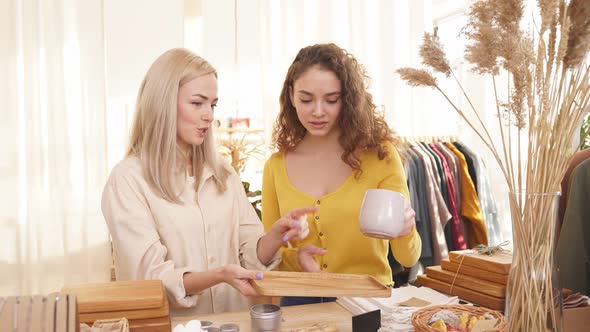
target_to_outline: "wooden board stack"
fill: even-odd
[[[122,281],[105,283],[70,285],[63,287],[62,291],[76,294],[78,302],[78,316],[80,323],[85,323],[91,326],[96,320],[113,319],[125,317],[129,321],[130,332],[171,332],[171,326],[168,301],[165,290],[160,280],[138,280],[134,281]]]
[[[47,296],[29,296],[7,297],[0,297],[0,331],[55,332],[79,332],[79,325],[77,321],[77,303],[75,295],[60,293],[53,293]]]
[[[470,302],[495,310],[503,311],[505,306],[506,286],[512,258],[511,252],[500,252],[490,256],[476,253],[470,250],[454,251],[449,253],[449,259],[442,260],[440,266],[427,267],[425,275],[418,276],[418,281],[420,285],[426,286],[447,294],[453,295]]]

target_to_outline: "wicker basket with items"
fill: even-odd
[[[503,315],[499,312],[481,307],[466,305],[440,305],[438,306],[432,306],[416,311],[412,316],[412,324],[416,332],[437,332],[442,331],[471,332],[476,331],[503,332],[507,332],[507,324]]]

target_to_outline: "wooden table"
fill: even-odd
[[[282,331],[290,331],[296,328],[310,327],[315,324],[320,323],[328,323],[336,327],[342,332],[347,332],[352,331],[352,314],[335,302],[312,304],[296,306],[283,307],[281,308],[283,316]],[[223,324],[228,323],[238,324],[240,328],[240,332],[250,332],[250,314],[248,310],[241,312],[235,312],[212,314],[197,316],[191,319],[198,319],[204,321],[211,321],[214,325],[218,327]],[[188,322],[191,318],[172,318],[172,325],[173,329],[177,324]]]

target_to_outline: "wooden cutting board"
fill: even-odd
[[[132,281],[121,281],[105,283],[93,283],[64,286],[61,291],[76,294],[78,302],[78,311],[80,314],[87,313],[122,311],[148,309],[156,309],[164,306],[165,291],[160,280],[136,280]]]
[[[366,275],[323,273],[299,272],[289,272],[269,271],[264,273],[264,278],[261,280],[251,280],[252,285],[257,290],[259,294],[267,296],[301,296],[324,297],[336,297],[340,296],[355,297],[388,297],[392,294],[390,288],[378,282],[374,277]]]
[[[443,293],[453,295],[465,300],[494,310],[503,311],[505,306],[505,299],[495,297],[481,293],[455,285],[452,289],[452,294],[451,291],[451,284],[431,278],[425,275],[418,275],[417,278],[419,284],[434,289]]]
[[[171,332],[171,324],[170,317],[168,316],[166,317],[162,317],[145,319],[129,320],[129,328],[130,332]]]
[[[428,277],[448,283],[452,284],[483,293],[489,295],[501,298],[505,298],[506,294],[506,286],[475,278],[443,270],[440,266],[432,266],[426,268],[426,273]]]
[[[442,269],[453,273],[458,272],[462,275],[469,276],[503,285],[507,285],[508,274],[501,274],[493,272],[480,269],[464,264],[460,266],[459,264],[449,260],[444,259],[440,261]]]
[[[155,308],[134,310],[112,311],[107,312],[87,313],[83,313],[79,314],[79,319],[81,323],[86,323],[90,325],[96,320],[109,319],[115,319],[123,317],[127,318],[130,322],[132,320],[143,319],[156,318],[169,316],[169,305],[168,301],[166,297],[164,297],[164,305],[159,308]]]
[[[449,256],[450,260],[462,265],[466,265],[487,271],[494,272],[499,274],[508,275],[512,260],[512,254],[509,252],[499,252],[490,256],[482,254],[479,254],[471,250],[464,250],[462,251],[453,251],[449,252]]]

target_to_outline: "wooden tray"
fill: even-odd
[[[289,272],[269,271],[264,273],[264,278],[261,280],[251,280],[253,287],[257,290],[259,294],[267,296],[300,296],[323,297],[336,297],[340,296],[355,297],[391,297],[391,289],[380,283],[373,277],[366,275],[323,273],[299,272]]]
[[[491,309],[503,312],[505,305],[505,299],[495,297],[467,289],[463,287],[455,285],[452,289],[452,293],[450,292],[451,288],[451,284],[431,278],[425,275],[418,275],[417,278],[419,284],[436,290],[446,294],[454,295],[460,298]]]
[[[166,297],[164,297],[164,305],[159,308],[142,309],[134,310],[112,311],[107,312],[85,313],[79,314],[79,319],[81,323],[86,323],[91,326],[93,322],[97,320],[111,319],[115,319],[123,317],[127,318],[130,322],[133,320],[154,318],[165,317],[169,317],[169,306],[168,301]]]
[[[79,314],[87,313],[108,312],[147,309],[156,309],[164,306],[165,291],[160,280],[136,280],[132,281],[119,281],[117,282],[71,285],[64,286],[61,291],[76,294],[78,302],[78,310]]]
[[[426,275],[431,278],[451,284],[454,282],[454,286],[459,286],[485,294],[501,298],[505,298],[506,294],[506,286],[475,278],[443,270],[440,266],[432,266],[426,268]]]
[[[462,275],[469,276],[503,285],[507,285],[508,274],[501,274],[484,270],[479,269],[468,265],[462,264],[460,267],[458,263],[453,262],[449,260],[444,259],[440,261],[442,269],[454,273],[458,271]]]
[[[171,324],[170,317],[166,317],[162,317],[146,319],[133,320],[129,320],[129,328],[130,332],[171,332]]]
[[[462,251],[453,251],[449,252],[449,257],[451,261],[458,263],[462,265],[466,265],[492,272],[505,275],[508,275],[511,266],[512,258],[512,253],[502,252],[496,253],[491,256],[475,253],[471,250],[464,250]]]

